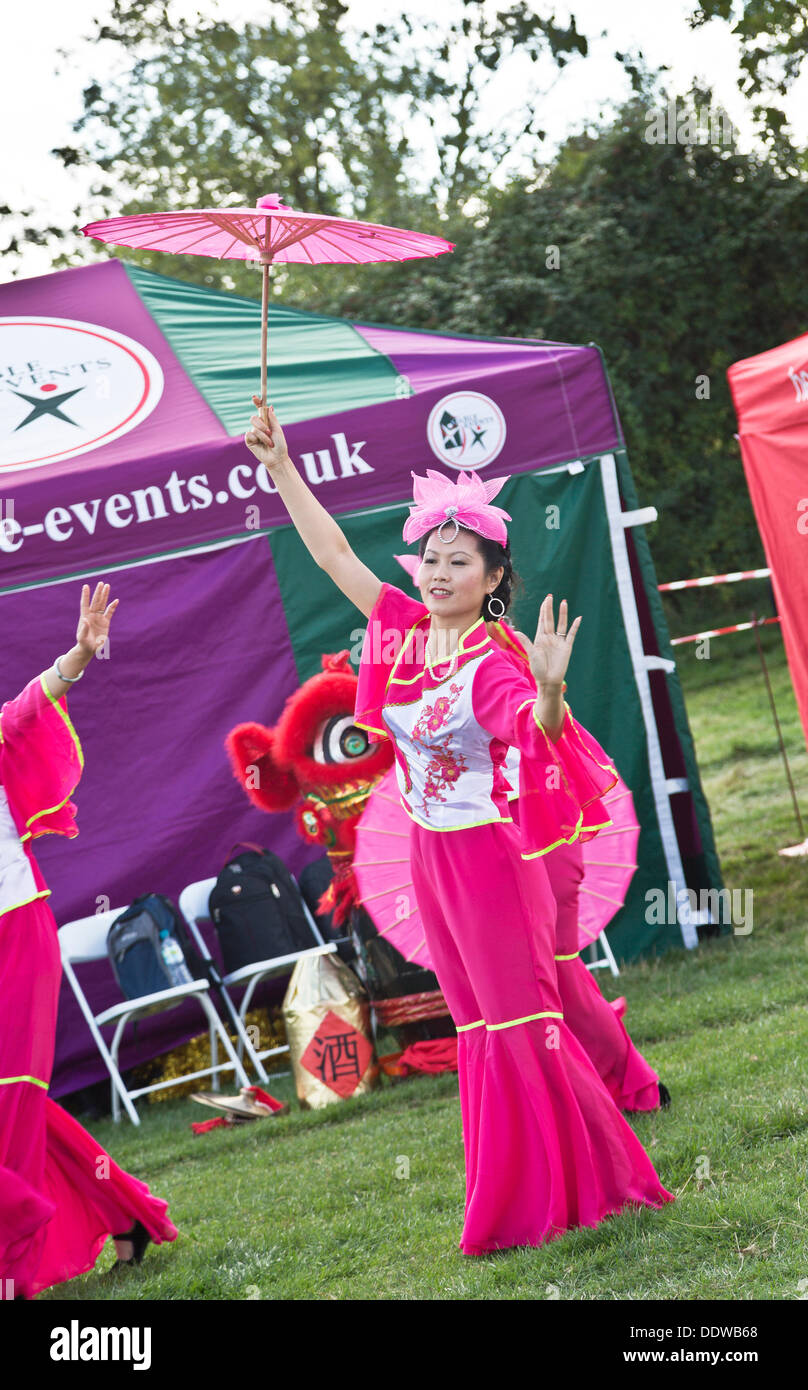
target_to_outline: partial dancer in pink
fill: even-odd
[[[466,1163],[466,1210],[460,1249],[468,1255],[544,1242],[575,1226],[593,1226],[632,1203],[657,1207],[672,1199],[563,1017],[554,961],[556,908],[542,857],[552,848],[611,823],[600,799],[617,777],[597,742],[577,722],[562,699],[562,684],[580,617],[568,632],[565,600],[555,629],[551,595],[543,602],[534,644],[522,637],[534,680],[522,675],[486,631],[485,618],[502,616],[509,586],[510,562],[503,512],[490,503],[505,481],[461,473],[456,484],[434,472],[415,482],[415,504],[405,529],[405,541],[421,539],[420,603],[381,581],[354,555],[338,525],[321,506],[290,461],[283,433],[272,411],[252,417],[245,441],[266,468],[311,556],[370,620],[359,675],[357,723],[394,744],[402,804],[412,820],[411,859],[414,885],[436,974],[457,1027],[459,1079]],[[520,749],[520,831],[511,819],[502,767],[509,744]]]
[[[580,956],[578,918],[579,891],[584,869],[580,838],[571,844],[558,847],[545,857],[550,886],[557,903],[556,944],[556,962],[559,992],[566,1022],[584,1048],[619,1108],[631,1112],[655,1110],[670,1105],[669,1093],[657,1074],[635,1046],[619,1014],[605,998]]]
[[[585,1050],[619,1108],[629,1112],[656,1110],[670,1106],[670,1094],[654,1070],[635,1046],[622,1020],[626,1000],[618,1001],[621,1007],[613,1006],[604,998],[593,976],[580,957],[578,921],[580,886],[584,876],[582,841],[593,837],[585,832],[571,843],[562,843],[545,855],[545,863],[550,885],[557,907],[555,958],[559,990],[565,1022]],[[508,655],[518,670],[526,674],[530,669],[527,655],[516,634],[498,622],[487,625],[489,633]],[[519,798],[514,786],[519,777],[513,766],[519,761],[510,749],[505,771],[511,788],[509,795],[510,811],[517,823],[519,818]]]
[[[147,1186],[120,1169],[88,1133],[47,1095],[53,1062],[61,964],[56,922],[47,903],[49,891],[31,850],[32,839],[49,832],[74,837],[77,833],[72,795],[84,767],[81,747],[67,711],[66,693],[105,641],[117,600],[108,605],[109,585],[97,585],[91,602],[88,585],[83,587],[76,645],[0,709],[0,1288],[6,1297],[31,1298],[39,1291],[91,1269],[109,1234],[114,1236],[120,1264],[139,1263],[148,1240],[171,1241],[177,1236],[164,1202],[152,1196]]]

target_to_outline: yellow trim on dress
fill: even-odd
[[[435,826],[421,820],[402,803],[403,808],[411,820],[422,828],[439,833],[475,828],[491,824],[512,824],[514,820],[510,817],[493,817],[485,820],[453,826]]]
[[[400,649],[393,663],[387,680],[385,684],[385,694],[405,653],[411,643],[416,630],[424,621],[424,617],[418,619],[408,631]],[[400,683],[412,683],[409,681],[405,682]],[[418,679],[418,676],[412,679]]]
[[[46,888],[38,891],[30,897],[8,907],[0,909],[0,917],[29,904],[36,900],[44,898],[50,895],[51,890]]]
[[[484,1019],[468,1024],[455,1026],[458,1033],[484,1026],[487,1031],[497,1031],[520,1025],[543,1018],[554,1018],[563,1020],[563,1013],[555,1011],[542,1011],[535,1014],[499,1023],[489,1024]]]
[[[78,736],[67,712],[61,705],[58,700],[50,691],[46,683],[44,673],[40,674],[40,683],[44,693],[48,699],[55,707],[65,723],[73,740],[82,770],[84,766],[84,756]]]
[[[560,962],[564,962],[577,959],[581,951],[576,952],[568,955],[555,955],[553,960]]]
[[[614,824],[610,819],[603,823],[593,826],[582,824],[583,812],[573,835],[570,839],[562,838],[541,850],[533,852],[521,854],[521,858],[526,860],[544,855],[563,844],[570,845],[576,842],[581,834],[596,831],[607,828]]]
[[[552,1011],[543,1011],[536,1014],[500,1023],[492,1024],[486,1024],[487,1031],[496,1031],[519,1025],[542,1018],[550,1018],[563,1019],[563,1013]]]
[[[388,730],[382,730],[370,725],[363,723],[356,717],[353,722],[356,726],[369,732],[376,733],[386,738],[390,739],[390,734]]]
[[[4,1077],[0,1078],[0,1085],[11,1084],[21,1082],[28,1082],[44,1089],[49,1090],[49,1083],[29,1075],[21,1075],[13,1077]]]
[[[81,772],[84,767],[84,758],[80,741],[67,712],[63,710],[56,697],[50,692],[45,681],[44,673],[41,673],[39,679],[42,690],[49,701],[54,706],[65,723],[75,746]],[[26,827],[30,827],[36,820],[61,810],[71,799],[78,785],[78,779],[68,795],[57,805],[39,811],[27,819],[25,823]],[[32,836],[32,832],[28,829],[19,839],[23,842]],[[5,742],[2,736],[2,728],[0,723],[0,741]],[[74,834],[68,838],[75,838]]]

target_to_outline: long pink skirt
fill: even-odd
[[[621,1018],[602,994],[592,974],[578,955],[578,921],[579,887],[583,874],[583,861],[580,841],[555,849],[544,857],[551,888],[557,904],[556,957],[558,986],[565,1021],[584,1048],[618,1107],[626,1112],[657,1110],[660,1105],[658,1075],[635,1046]]]
[[[125,1233],[139,1218],[155,1243],[175,1240],[177,1232],[168,1217],[167,1204],[151,1195],[147,1186],[118,1167],[81,1125],[46,1095],[53,1059],[61,965],[56,925],[46,900],[39,900],[0,916],[0,1265],[1,1295],[32,1297],[38,1291],[90,1270],[109,1235]]]
[[[413,825],[411,848],[413,882],[435,971],[458,1030],[458,1070],[466,1165],[465,1221],[459,1248],[468,1256],[516,1246],[538,1246],[575,1226],[593,1226],[631,1204],[659,1207],[674,1198],[662,1185],[639,1140],[620,1113],[580,1043],[563,1020],[554,959],[556,907],[542,858],[521,861],[519,832],[507,822],[441,833]]]

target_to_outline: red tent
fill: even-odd
[[[789,666],[806,739],[808,745],[808,334],[780,346],[732,365],[727,372],[739,424],[739,440],[746,477],[773,584]]]

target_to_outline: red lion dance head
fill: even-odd
[[[288,699],[275,728],[251,722],[238,725],[227,736],[226,747],[236,777],[254,804],[271,813],[297,807],[297,827],[304,840],[325,846],[334,872],[334,880],[319,905],[333,913],[334,925],[342,925],[356,901],[356,887],[351,865],[355,846],[355,827],[372,789],[393,761],[393,751],[389,740],[371,745],[366,733],[352,722],[358,682],[346,651],[322,657],[323,671],[310,679]]]

